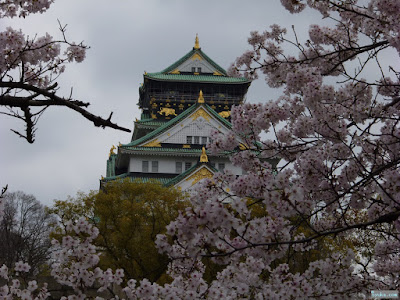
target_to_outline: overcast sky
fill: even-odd
[[[200,1],[178,0],[118,0],[114,1],[94,0],[57,0],[49,11],[41,15],[33,15],[23,20],[1,20],[0,31],[9,25],[21,29],[29,35],[49,33],[55,37],[59,37],[57,18],[63,24],[68,24],[67,37],[76,42],[84,41],[91,48],[84,63],[68,65],[66,71],[58,80],[60,87],[59,96],[69,96],[72,87],[74,99],[91,102],[90,111],[106,118],[113,111],[113,121],[122,126],[133,129],[133,121],[141,115],[137,106],[139,86],[143,79],[143,73],[160,71],[174,62],[193,48],[196,32],[199,36],[201,49],[211,58],[225,69],[248,48],[247,39],[251,31],[267,29],[273,22],[289,27],[295,23],[298,33],[307,32],[309,19],[315,16],[308,13],[294,16],[283,10],[279,0],[258,1],[228,0],[206,0]],[[50,108],[44,114],[38,124],[35,144],[29,144],[11,132],[10,128],[23,130],[24,124],[13,118],[0,116],[0,186],[8,184],[10,191],[20,190],[35,195],[43,204],[50,205],[54,199],[65,199],[69,195],[74,196],[78,190],[86,192],[99,187],[99,178],[106,173],[106,162],[111,146],[130,142],[131,134],[110,129],[98,129],[78,114],[62,108]],[[276,97],[277,93],[269,89],[260,78],[250,88],[247,99],[252,102],[264,102]]]

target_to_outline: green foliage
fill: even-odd
[[[82,192],[78,192],[75,198],[69,196],[67,200],[55,200],[54,206],[52,208],[48,208],[48,213],[56,215],[58,218],[58,227],[56,227],[50,235],[50,237],[59,240],[67,233],[66,227],[68,221],[78,220],[80,217],[84,217],[90,220],[95,221],[93,197],[97,192],[91,191],[88,195]]]
[[[86,196],[81,194],[75,199],[71,198],[65,201],[57,201],[52,211],[63,220],[76,219],[83,215],[96,224],[100,233],[95,243],[101,251],[100,267],[116,269],[120,268],[124,269],[125,277],[139,280],[144,278],[161,283],[169,280],[165,273],[169,262],[167,256],[159,254],[154,243],[157,235],[166,232],[165,227],[178,216],[178,211],[184,209],[187,204],[181,192],[173,188],[167,188],[155,182],[144,183],[124,181],[120,182],[115,181],[107,184],[103,190],[98,192],[93,192]],[[61,221],[61,226],[53,236],[60,238],[66,233],[63,221]]]

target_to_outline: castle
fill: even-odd
[[[228,153],[221,153],[217,155],[211,155],[207,153],[206,146],[210,141],[210,133],[213,129],[223,133],[228,133],[231,128],[230,117],[231,106],[243,103],[244,99],[251,82],[245,78],[229,77],[227,72],[205,54],[200,47],[197,35],[193,49],[161,72],[151,73],[144,73],[143,83],[139,89],[139,106],[142,111],[140,120],[136,120],[131,142],[111,149],[109,158],[107,162],[107,175],[101,179],[100,186],[111,180],[127,178],[144,182],[155,179],[166,186],[174,186],[181,190],[188,190],[199,181],[204,178],[211,178],[215,172],[229,170],[237,175],[241,175],[243,170],[231,164]]]

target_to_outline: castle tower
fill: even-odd
[[[101,186],[108,181],[129,177],[132,180],[146,181],[150,179],[157,180],[168,186],[175,186],[183,190],[187,190],[203,178],[210,177],[216,172],[228,169],[238,175],[242,174],[242,170],[232,165],[226,153],[213,156],[207,153],[206,146],[210,141],[210,132],[214,130],[226,133],[231,129],[230,116],[231,107],[242,103],[244,99],[251,82],[247,79],[227,76],[227,72],[205,54],[200,47],[197,35],[193,49],[161,72],[149,73],[144,73],[143,78],[144,82],[139,89],[139,106],[142,111],[141,118],[135,122],[133,135],[130,143],[118,145],[117,154],[110,150],[110,156],[107,162],[107,172],[106,177],[101,179]]]

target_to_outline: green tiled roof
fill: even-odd
[[[150,181],[157,181],[166,186],[170,186],[174,185],[182,180],[193,172],[200,167],[203,163],[197,163],[187,170],[173,178],[158,178],[140,177],[136,177],[130,176],[130,174],[129,173],[125,173],[117,176],[112,176],[106,177],[101,180],[104,183],[115,180],[122,180],[126,178],[129,178],[130,182],[137,181],[139,181],[144,183]],[[209,165],[207,165],[209,169],[216,173],[218,170]]]
[[[175,157],[175,155],[182,153],[188,154],[192,153],[197,155],[201,154],[202,150],[203,149],[182,148],[177,148],[157,147],[148,147],[130,146],[126,146],[121,149],[126,150],[130,150],[140,152],[147,152],[146,155],[149,152],[154,152],[173,153]],[[232,152],[225,151],[223,152],[219,152],[217,156],[223,156],[228,155]]]
[[[225,75],[227,75],[226,71],[216,63],[210,58],[200,49],[194,49],[194,48],[186,54],[181,58],[165,69],[160,72],[161,73],[168,73],[174,70],[175,69],[185,61],[195,54],[197,53],[205,59],[220,72]]]
[[[156,126],[160,126],[166,123],[165,121],[159,121],[152,119],[147,119],[143,120],[138,120],[136,123],[143,125]]]
[[[177,116],[151,132],[146,135],[127,144],[122,145],[122,147],[126,147],[135,146],[148,140],[156,136],[175,124],[182,120],[196,109],[202,104],[196,103],[196,105],[193,105]],[[222,123],[229,128],[231,128],[231,123],[227,121],[227,120],[223,118],[215,111],[209,106],[206,103],[204,106],[208,112],[209,112]]]
[[[243,83],[250,82],[248,79],[241,77],[240,78],[223,76],[213,75],[189,75],[173,74],[153,73],[148,73],[144,76],[147,78],[164,81],[196,82],[200,82],[221,83],[233,83],[231,84],[239,83]]]
[[[171,65],[160,72],[146,73],[144,77],[156,80],[167,81],[194,82],[227,83],[243,83],[250,82],[249,80],[243,77],[239,78],[231,77],[228,76],[226,70],[221,67],[210,58],[200,49],[194,49],[194,48],[186,54]],[[183,63],[195,54],[197,54],[204,58],[207,62],[213,66],[222,75],[195,75],[173,74],[168,74],[173,71]]]
[[[172,178],[159,178],[139,177],[131,177],[129,173],[126,173],[116,176],[105,177],[100,181],[105,182],[116,180],[122,180],[126,178],[129,178],[130,182],[137,181],[143,182],[143,183],[151,181],[157,181],[166,186],[171,179]]]
[[[182,148],[175,148],[155,147],[148,147],[130,146],[126,146],[122,148],[127,150],[142,151],[147,151],[166,152],[173,152],[192,153],[201,153],[202,151],[202,149]]]

